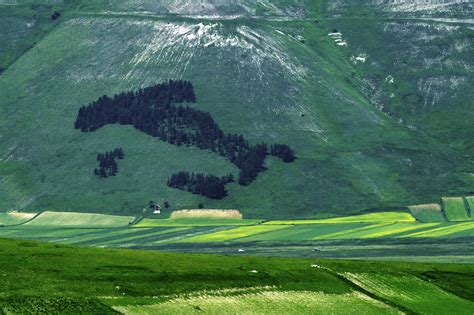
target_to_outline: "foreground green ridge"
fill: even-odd
[[[0,279],[0,314],[29,312],[50,313],[111,313],[118,312],[134,314],[173,313],[217,313],[233,311],[238,307],[244,313],[275,314],[328,313],[345,314],[348,307],[358,313],[373,314],[417,313],[434,314],[471,314],[474,310],[474,264],[410,264],[404,263],[341,261],[313,259],[238,257],[180,254],[149,251],[83,248],[27,241],[0,239],[0,265],[3,275]]]

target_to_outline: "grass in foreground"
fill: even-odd
[[[347,313],[347,309],[351,307],[363,313],[374,314],[404,311],[432,313],[433,307],[442,302],[455,314],[472,313],[474,309],[474,265],[438,264],[416,264],[363,261],[340,261],[306,259],[199,255],[123,250],[83,248],[36,242],[0,239],[0,268],[3,272],[0,282],[0,312],[22,313],[27,308],[47,313],[67,312],[71,313],[86,312],[107,313],[116,310],[132,313],[192,313],[196,311],[207,313],[219,313],[237,308],[249,313],[307,313],[317,311],[338,314]],[[408,299],[416,291],[423,298],[415,303]],[[275,305],[273,309],[269,309],[269,304]]]
[[[117,310],[126,314],[175,314],[198,313],[229,314],[236,313],[236,309],[241,314],[304,314],[310,312],[313,314],[342,314],[347,312],[347,307],[350,306],[351,312],[355,314],[398,314],[397,310],[369,297],[359,293],[340,294],[339,295],[305,291],[300,292],[290,291],[265,291],[257,293],[242,294],[231,296],[200,295],[195,297],[187,298],[177,298],[161,304],[137,306],[116,307]]]

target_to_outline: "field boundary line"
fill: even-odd
[[[0,225],[0,228],[5,227],[15,227],[23,225],[30,222],[35,219],[45,211],[41,211],[37,213],[36,213],[33,217],[23,222],[17,224],[9,225]]]

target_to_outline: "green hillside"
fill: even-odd
[[[229,208],[242,210],[246,218],[315,218],[353,213],[363,210],[393,210],[405,205],[431,202],[441,195],[467,195],[474,185],[470,143],[473,129],[465,128],[471,119],[472,90],[467,87],[472,80],[472,45],[469,40],[473,30],[460,26],[448,35],[443,35],[444,25],[438,31],[442,48],[459,47],[459,52],[441,61],[458,71],[447,79],[453,85],[427,110],[424,105],[432,102],[433,93],[419,95],[411,90],[420,82],[421,87],[442,85],[434,63],[428,74],[413,74],[425,64],[414,62],[396,71],[388,66],[399,53],[388,47],[386,53],[376,50],[393,37],[378,31],[387,24],[381,17],[361,22],[369,7],[343,8],[344,18],[333,18],[335,8],[324,1],[204,1],[202,6],[178,1],[35,1],[47,5],[44,14],[30,6],[33,1],[0,1],[0,13],[17,18],[30,14],[50,17],[49,11],[60,10],[61,16],[55,25],[41,33],[41,39],[29,50],[9,48],[9,54],[20,55],[0,76],[0,179],[0,210],[40,210],[85,211],[138,216],[150,200],[171,205],[164,213],[183,208],[197,208],[200,203],[207,208]],[[249,186],[227,185],[229,196],[222,200],[212,200],[168,187],[165,181],[176,171],[202,172],[220,176],[239,172],[235,165],[212,152],[190,147],[179,147],[157,140],[128,126],[110,125],[91,133],[83,133],[73,128],[78,109],[101,96],[147,87],[169,79],[184,79],[193,83],[198,102],[190,106],[210,113],[224,132],[241,134],[252,143],[286,143],[295,150],[297,161],[287,164],[275,158],[268,158],[265,171]],[[95,177],[92,172],[97,165],[96,154],[117,148],[124,148],[125,159],[120,161],[118,176],[103,179]],[[371,84],[371,74],[384,81],[391,74],[400,84],[393,100],[385,104],[384,96],[390,89]],[[349,46],[339,46],[329,34],[336,27]],[[8,48],[27,35],[2,36]],[[350,57],[368,53],[367,63],[355,65]],[[447,132],[434,128],[447,110],[454,112],[442,123]],[[392,28],[399,36],[412,34],[411,30]],[[418,49],[416,44],[401,48],[407,54]],[[426,54],[432,53],[437,41],[427,45]],[[371,31],[357,32],[361,24]]]

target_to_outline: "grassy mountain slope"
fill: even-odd
[[[147,1],[135,2],[122,1],[116,12],[109,12],[110,5],[97,1],[66,5],[59,25],[13,64],[0,78],[0,145],[1,209],[50,209],[116,213],[136,213],[151,199],[161,202],[168,200],[174,208],[194,208],[201,201],[206,207],[239,208],[248,217],[285,218],[325,216],[355,212],[365,209],[405,205],[431,201],[445,193],[463,194],[473,188],[472,165],[457,148],[450,148],[424,132],[409,127],[373,105],[365,90],[367,85],[363,79],[366,69],[359,70],[350,60],[346,47],[338,46],[328,35],[332,21],[315,22],[325,7],[322,2],[303,6],[304,10],[285,10],[281,8],[302,8],[302,1],[281,1],[237,2],[237,6],[248,9],[244,15],[260,15],[258,19],[227,19],[235,13],[222,13],[223,8],[192,11],[194,18],[169,15],[135,13],[149,10]],[[191,80],[194,84],[198,102],[194,107],[210,112],[224,131],[241,133],[252,142],[285,143],[292,146],[298,158],[294,163],[284,164],[276,159],[267,159],[267,169],[248,187],[229,185],[230,196],[221,201],[213,201],[166,187],[166,179],[174,172],[184,170],[222,175],[237,171],[234,165],[212,153],[191,148],[178,148],[123,126],[108,126],[92,133],[84,134],[72,128],[78,108],[99,97],[155,84],[171,78]],[[118,147],[124,148],[126,158],[119,162],[118,177],[103,180],[93,177],[92,170],[96,167],[95,154]],[[211,14],[213,19],[195,17]]]
[[[2,6],[0,10],[0,40],[2,44],[0,46],[0,75],[16,60],[24,53],[30,49],[59,22],[51,20],[51,15],[56,7],[49,5],[23,5],[21,6]],[[0,0],[0,5],[3,3]]]
[[[453,23],[414,19],[392,20],[376,18],[338,18],[328,21],[328,25],[339,30],[349,45],[348,53],[370,87],[368,93],[375,104],[388,114],[410,128],[416,128],[437,138],[442,144],[465,153],[466,157],[472,159],[474,147],[471,140],[474,136],[473,130],[470,126],[474,115],[471,109],[474,92],[470,87],[474,79],[474,47],[473,43],[474,33],[473,24],[457,22]],[[365,61],[357,61],[357,57],[365,58]]]

